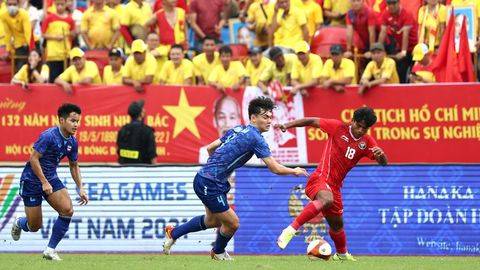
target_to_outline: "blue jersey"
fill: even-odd
[[[222,143],[208,159],[206,164],[201,169],[199,172],[200,175],[208,179],[213,180],[221,187],[229,187],[228,182],[228,178],[234,170],[244,165],[254,154],[259,158],[265,158],[271,156],[271,153],[268,145],[258,129],[251,125],[246,126],[238,126],[226,132],[226,134],[220,139]]]
[[[43,155],[39,160],[43,172],[47,180],[50,181],[53,179],[58,178],[56,170],[61,160],[66,156],[67,156],[70,161],[77,161],[78,155],[78,144],[76,139],[72,136],[65,138],[61,133],[59,127],[52,127],[43,132],[33,146],[33,149]],[[21,175],[21,181],[39,181],[39,178],[34,173],[29,162],[28,161]]]

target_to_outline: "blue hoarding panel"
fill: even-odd
[[[344,218],[349,252],[356,254],[397,255],[480,255],[480,193],[480,166],[459,166],[453,165],[431,166],[416,166],[358,166],[348,174],[342,192],[344,207]],[[283,228],[290,224],[308,202],[303,192],[307,179],[303,177],[279,176],[274,175],[264,168],[241,168],[236,174],[235,207],[241,223],[240,228],[235,237],[235,252],[240,253],[304,254],[309,241],[322,236],[334,246],[328,234],[328,227],[323,217],[319,216],[308,222],[300,231],[300,235],[294,238],[285,251],[280,252],[276,245],[276,239]]]

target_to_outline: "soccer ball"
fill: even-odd
[[[309,243],[309,244],[307,248],[307,256],[311,259],[318,259],[329,260],[330,257],[332,253],[332,248],[329,243],[322,239],[318,239]]]

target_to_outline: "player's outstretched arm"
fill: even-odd
[[[214,152],[222,143],[220,139],[218,139],[214,141],[207,146],[207,151],[210,157]]]
[[[277,124],[273,127],[281,129],[284,133],[288,128],[298,127],[302,127],[309,126],[313,127],[320,128],[320,118],[312,117],[306,117],[308,118],[303,118],[288,122],[284,124]]]
[[[299,176],[301,175],[308,176],[308,174],[305,169],[298,167],[292,169],[284,166],[279,163],[272,157],[267,157],[262,159],[269,169],[272,172],[278,175],[292,175]]]
[[[50,195],[53,191],[52,187],[46,178],[42,170],[41,165],[39,160],[42,156],[43,155],[35,150],[33,150],[29,161],[33,171],[35,175],[39,178],[42,185],[42,190],[48,195]]]
[[[373,153],[375,158],[379,165],[386,166],[388,162],[387,159],[387,158],[384,152],[380,147],[376,146],[370,149]]]
[[[80,171],[80,169],[77,161],[70,161],[69,159],[69,166],[72,178],[73,178],[76,184],[78,189],[78,193],[80,197],[78,201],[80,202],[80,205],[86,205],[88,202],[88,197],[83,187],[82,182]]]

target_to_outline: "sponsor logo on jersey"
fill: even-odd
[[[349,142],[349,138],[347,136],[343,135],[342,134],[341,139],[342,139],[347,142]]]

